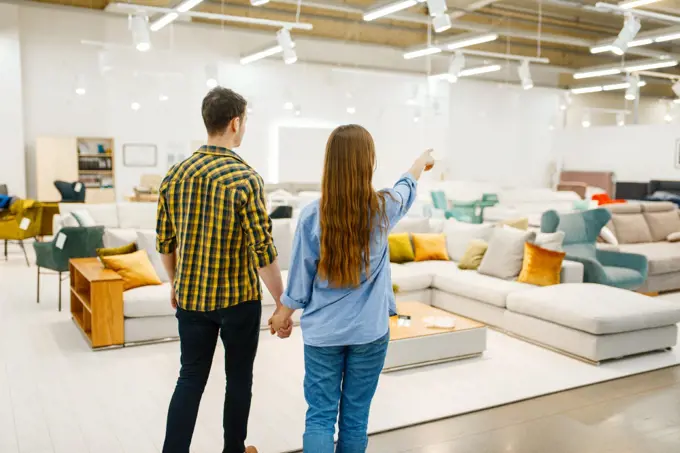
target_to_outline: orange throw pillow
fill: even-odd
[[[547,286],[559,284],[562,265],[566,253],[545,249],[528,242],[525,245],[525,249],[522,269],[517,282],[532,284],[539,286]]]
[[[115,271],[123,278],[123,289],[127,290],[142,286],[155,285],[159,285],[162,283],[155,271],[145,250],[141,250],[136,252],[120,255],[102,256],[100,258],[105,267]]]
[[[415,261],[442,260],[449,260],[449,259],[446,247],[446,236],[443,234],[412,234],[412,238],[415,251]]]

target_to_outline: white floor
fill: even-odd
[[[9,263],[0,262],[0,453],[23,453],[149,453],[161,451],[166,411],[178,370],[179,350],[177,342],[98,352],[91,352],[71,321],[67,309],[57,313],[56,293],[57,277],[43,277],[42,303],[35,304],[35,265],[28,269],[17,249],[13,247]],[[374,432],[480,409],[680,363],[680,349],[609,363],[599,367],[588,365],[491,331],[487,352],[480,358],[383,375],[372,411],[370,430]],[[298,331],[292,339],[284,341],[263,335],[257,360],[253,407],[248,440],[264,453],[281,452],[300,448],[304,421],[302,345]],[[200,411],[192,452],[213,453],[221,451],[221,421],[224,381],[222,352],[219,348]],[[680,302],[680,293],[668,297]]]

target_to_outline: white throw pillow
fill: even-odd
[[[90,213],[90,212],[85,209],[79,210],[74,210],[71,214],[76,220],[79,226],[88,227],[92,227],[97,225],[95,220]]]
[[[522,268],[523,263],[525,243],[535,241],[536,233],[532,231],[524,231],[512,228],[496,228],[493,233],[488,243],[488,248],[478,269],[478,273],[504,279],[514,279],[519,275]]]
[[[670,234],[666,238],[668,242],[680,242],[680,232],[675,232]]]
[[[606,226],[601,229],[600,236],[607,244],[618,245],[619,245],[619,243],[616,237],[613,232]]]
[[[79,225],[78,221],[76,219],[71,213],[64,215],[61,220],[61,227],[78,227]]]
[[[534,244],[542,248],[555,251],[561,252],[563,249],[563,244],[565,237],[565,233],[562,231],[558,231],[553,233],[538,233],[534,242]]]
[[[443,232],[446,237],[447,247],[447,251],[450,259],[454,261],[460,261],[465,253],[470,242],[475,239],[481,239],[487,242],[492,235],[495,226],[488,224],[471,224],[448,219],[444,225]]]
[[[137,245],[139,250],[146,250],[152,265],[156,273],[162,282],[169,282],[170,280],[168,275],[162,263],[160,255],[156,249],[156,232],[153,230],[140,230],[136,232],[137,236]]]

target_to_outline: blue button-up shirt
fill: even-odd
[[[303,309],[301,327],[305,344],[318,347],[366,344],[377,340],[387,333],[389,326],[389,316],[396,314],[396,305],[392,287],[387,233],[382,233],[377,225],[373,233],[370,249],[370,270],[367,276],[363,270],[359,287],[333,288],[317,276],[317,267],[320,257],[320,206],[318,201],[304,208],[300,215],[295,235],[287,287],[282,297],[282,303],[292,309]],[[389,223],[388,232],[404,216],[415,200],[416,194],[416,181],[410,174],[406,174],[395,184],[394,188],[386,190],[393,196],[385,196],[386,212]],[[340,249],[334,253],[343,253]]]

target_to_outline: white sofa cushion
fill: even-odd
[[[117,208],[119,222],[118,226],[121,228],[128,228],[148,230],[156,230],[157,203],[153,202],[122,202],[116,204]]]
[[[294,233],[292,219],[272,219],[272,235],[274,243],[278,253],[278,259],[281,270],[286,270],[289,268],[292,252],[293,235]]]
[[[137,241],[137,234],[136,230],[132,229],[109,228],[105,229],[103,240],[104,246],[108,248],[113,247],[120,247]]]
[[[92,227],[97,226],[97,222],[92,216],[87,209],[80,209],[72,211],[69,215],[74,218],[79,226],[86,227]]]
[[[159,316],[174,315],[175,311],[172,307],[170,302],[171,288],[170,283],[164,283],[161,285],[153,285],[140,287],[128,290],[123,293],[124,313],[124,317],[138,317]]]
[[[431,269],[424,266],[417,266],[420,265],[428,265],[427,261],[420,263],[409,263],[409,266],[400,264],[390,263],[391,269],[392,283],[398,286],[398,291],[403,293],[404,292],[416,291],[430,288],[432,284],[433,276]]]
[[[443,228],[443,232],[446,236],[447,250],[450,259],[454,261],[460,261],[465,253],[470,242],[474,239],[479,239],[488,241],[491,236],[494,229],[494,225],[486,224],[477,225],[462,222],[458,222],[452,219],[448,219]]]
[[[95,221],[97,225],[109,228],[118,228],[119,224],[117,206],[115,203],[88,204],[78,203],[60,203],[59,207],[61,215],[67,214],[77,210],[86,209]]]
[[[430,232],[430,222],[428,218],[415,218],[405,217],[396,224],[391,232],[392,233],[414,233],[418,234]]]
[[[531,285],[512,281],[504,280],[480,274],[473,270],[459,270],[453,271],[449,268],[443,268],[438,271],[434,277],[433,285],[436,289],[483,302],[503,308],[506,306],[506,299],[510,293],[535,287]]]
[[[478,269],[478,273],[502,279],[514,279],[519,275],[523,264],[525,242],[531,242],[535,239],[536,233],[532,231],[524,231],[509,227],[499,228],[495,229],[489,241],[488,248]]]
[[[680,305],[657,298],[648,297],[634,292],[597,284],[562,284],[511,293],[507,299],[507,308],[511,311],[587,332],[596,335],[626,332],[672,325],[680,322]]]
[[[156,273],[162,282],[169,282],[170,280],[165,268],[162,263],[160,254],[156,251],[156,232],[153,230],[140,230],[136,232],[136,242],[138,249],[145,250]]]

